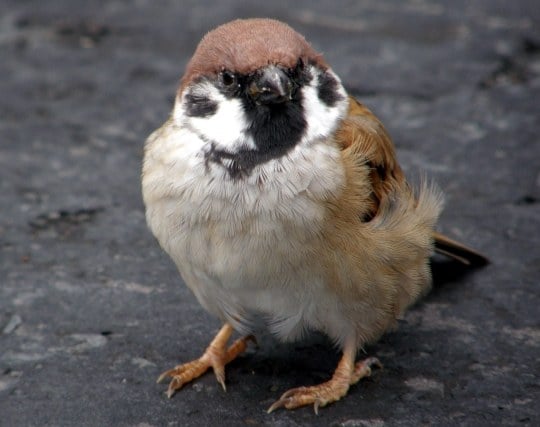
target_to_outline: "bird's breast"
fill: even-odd
[[[205,308],[217,315],[242,317],[244,311],[257,310],[273,315],[276,307],[281,307],[277,316],[285,318],[298,314],[298,305],[306,295],[304,286],[316,286],[322,275],[313,259],[320,243],[320,233],[327,215],[327,202],[339,194],[344,184],[344,173],[338,148],[325,141],[315,141],[297,146],[283,157],[271,160],[254,168],[249,175],[238,179],[231,179],[225,168],[218,164],[204,164],[204,148],[193,150],[195,136],[186,131],[182,134],[171,134],[149,144],[146,151],[143,176],[143,189],[149,225],[162,246],[176,263],[185,281]],[[285,296],[292,282],[295,290]],[[279,298],[285,298],[281,305],[276,303]]]

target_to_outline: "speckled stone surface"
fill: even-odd
[[[125,1],[89,2],[65,0],[36,1],[0,0],[0,426],[197,426],[201,425],[322,426],[445,426],[540,425],[540,43],[540,4],[537,0],[429,1],[425,0],[342,2],[275,1],[260,5],[238,1]],[[340,355],[320,336],[295,344],[277,344],[268,336],[259,337],[260,349],[252,349],[228,367],[228,389],[225,394],[210,373],[168,400],[164,393],[166,385],[154,383],[160,371],[199,356],[219,326],[197,303],[146,228],[139,186],[139,174],[144,138],[167,118],[179,77],[198,40],[207,30],[234,17],[271,16],[290,22],[323,53],[349,89],[380,116],[393,136],[403,165],[411,177],[423,173],[437,180],[448,201],[440,225],[441,230],[478,248],[492,259],[490,267],[470,272],[448,262],[434,262],[435,290],[406,315],[399,328],[365,351],[380,358],[386,367],[350,389],[348,397],[315,415],[310,408],[266,414],[265,409],[284,391],[293,386],[313,384],[329,377]]]

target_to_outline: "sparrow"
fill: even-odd
[[[408,183],[397,161],[393,144],[383,125],[367,107],[348,95],[340,79],[306,39],[286,24],[272,19],[248,19],[231,21],[205,34],[184,71],[169,119],[149,136],[145,144],[142,174],[142,191],[149,228],[177,266],[182,277],[201,305],[224,324],[200,358],[164,372],[157,382],[170,378],[168,397],[212,367],[218,382],[225,388],[225,366],[246,349],[256,322],[262,320],[274,336],[283,341],[299,340],[308,331],[320,331],[328,336],[343,353],[332,377],[320,385],[294,388],[284,393],[267,411],[313,405],[316,410],[345,396],[351,386],[382,364],[374,356],[357,362],[355,353],[393,327],[406,309],[429,290],[431,281],[429,259],[435,249],[468,265],[488,262],[481,254],[433,230],[444,202],[440,191],[426,181],[415,189]],[[229,344],[233,331],[239,332],[242,337]]]

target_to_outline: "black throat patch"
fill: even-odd
[[[227,72],[227,81],[223,80],[222,73],[214,80],[208,77],[203,78],[212,83],[228,99],[240,99],[248,124],[247,135],[239,135],[239,139],[252,138],[255,148],[241,148],[233,152],[219,148],[219,141],[210,141],[202,135],[198,135],[211,147],[205,153],[205,163],[208,169],[212,163],[225,168],[232,179],[241,179],[250,175],[254,168],[271,160],[284,156],[300,142],[307,129],[307,122],[302,104],[303,98],[302,90],[313,78],[310,70],[300,59],[297,66],[286,71],[294,88],[288,101],[272,103],[257,102],[249,94],[248,88],[255,74],[243,75]],[[329,107],[333,107],[343,97],[339,92],[339,83],[329,72],[321,70],[318,81],[317,92],[319,100]],[[194,117],[209,117],[217,111],[218,105],[208,97],[195,93],[189,93],[186,97],[187,115]]]
[[[215,143],[211,143],[210,148],[204,155],[206,168],[209,168],[211,163],[217,164],[226,170],[231,179],[236,180],[248,177],[256,166],[264,163],[279,156],[272,156],[257,150],[249,149],[241,149],[237,152],[233,153],[217,148]]]
[[[250,175],[254,168],[273,159],[279,158],[285,155],[299,143],[307,128],[307,124],[301,102],[301,92],[297,91],[292,100],[286,103],[265,105],[259,105],[246,98],[242,98],[246,118],[250,124],[247,133],[254,141],[256,148],[245,148],[232,152],[217,148],[218,144],[210,142],[210,150],[205,153],[205,161],[208,167],[210,163],[217,164],[225,168],[232,179],[241,179]]]

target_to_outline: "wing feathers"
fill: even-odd
[[[341,148],[348,153],[348,158],[352,157],[358,166],[369,168],[369,176],[371,187],[365,210],[359,213],[362,221],[369,221],[381,213],[382,206],[387,205],[386,201],[396,192],[408,187],[404,174],[397,162],[394,146],[388,134],[381,123],[372,112],[353,98],[349,97],[349,112],[336,135],[336,141]],[[489,263],[488,259],[481,254],[474,250],[437,232],[432,232],[436,251],[471,266],[480,266]]]

